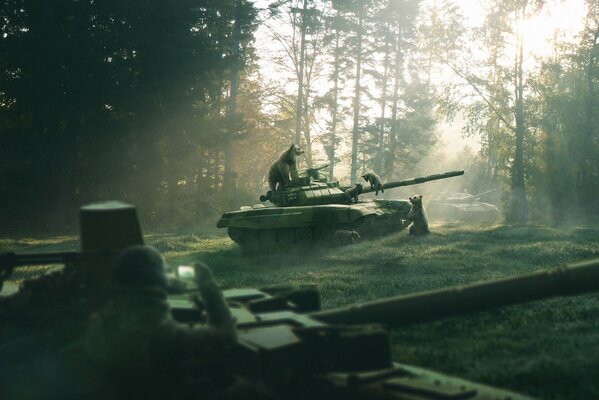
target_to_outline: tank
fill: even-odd
[[[442,399],[508,399],[517,400],[530,398],[510,391],[496,388],[399,362],[392,357],[388,327],[401,327],[438,319],[557,296],[577,295],[599,290],[599,259],[551,270],[497,280],[394,297],[332,310],[320,310],[319,292],[311,287],[296,288],[232,289],[222,291],[236,319],[238,339],[228,364],[239,376],[263,383],[278,399],[404,399],[419,400]],[[123,248],[143,242],[134,210],[129,206],[113,204],[88,207],[81,214],[81,250],[58,253],[30,254],[0,253],[0,283],[24,264],[65,264],[65,268],[33,281],[26,281],[18,290],[0,295],[0,356],[19,361],[0,364],[2,373],[17,371],[25,375],[28,386],[37,384],[28,371],[33,373],[39,356],[37,346],[43,345],[43,357],[48,357],[77,341],[91,315],[106,303],[111,287],[111,273],[115,255]],[[204,307],[195,294],[194,281],[188,275],[193,268],[182,266],[177,269],[177,282],[168,298],[173,317],[182,323],[191,325],[205,323]],[[202,377],[203,363],[198,359],[198,380]],[[40,332],[53,340],[39,342]],[[186,384],[173,377],[175,386]],[[111,228],[120,231],[107,236]]]
[[[388,330],[381,327],[403,327],[449,317],[553,297],[575,295],[599,291],[599,259],[550,270],[485,282],[393,297],[331,310],[321,310],[318,292],[311,288],[228,289],[223,292],[238,323],[238,350],[236,367],[242,374],[263,382],[279,391],[280,398],[286,398],[286,394],[293,393],[292,398],[303,399],[323,398],[332,399],[490,399],[530,399],[519,394],[394,361],[389,344]],[[204,317],[188,297],[171,296],[171,305],[177,319],[186,323],[202,322]]]
[[[358,195],[375,192],[375,189],[359,184],[352,188],[340,186],[338,181],[330,182],[320,177],[318,171],[324,167],[305,170],[283,191],[271,191],[260,197],[260,201],[269,203],[243,207],[239,210],[224,213],[217,224],[217,228],[227,228],[229,237],[244,249],[251,250],[280,245],[310,244],[328,242],[332,241],[336,230],[343,229],[356,230],[363,238],[400,231],[405,227],[401,221],[406,219],[411,206],[409,200],[393,200],[377,199],[359,200]],[[383,187],[385,190],[464,175],[464,171],[453,171],[444,173],[385,183]],[[349,189],[356,189],[355,198],[347,194]]]
[[[0,351],[11,348],[4,345],[13,341],[22,341],[22,352],[24,357],[31,352],[49,350],[36,348],[34,339],[37,332],[46,332],[54,335],[56,340],[54,345],[59,347],[81,335],[90,314],[104,306],[111,288],[112,266],[117,253],[128,246],[144,244],[135,206],[115,201],[109,201],[85,206],[80,209],[80,249],[63,252],[20,254],[10,253],[0,253],[0,334]],[[55,265],[48,273],[37,279],[25,279],[21,285],[4,282],[14,273],[19,273],[21,268],[32,265]],[[32,337],[31,343],[24,338]],[[0,398],[3,398],[1,389]]]
[[[467,222],[493,222],[499,220],[501,215],[498,207],[494,204],[480,201],[490,194],[495,192],[498,189],[492,189],[481,193],[472,195],[466,192],[441,192],[436,196],[430,200],[428,211],[431,219],[448,220],[455,220]]]

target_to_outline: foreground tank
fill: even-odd
[[[364,237],[396,232],[404,228],[402,221],[406,219],[411,206],[409,200],[393,200],[373,199],[358,201],[346,194],[347,190],[353,188],[340,186],[338,182],[329,182],[319,176],[318,169],[309,169],[283,191],[270,191],[259,199],[270,204],[259,204],[252,207],[244,206],[240,210],[225,213],[217,223],[218,228],[227,228],[231,239],[247,250],[280,245],[308,244],[332,240],[335,231],[341,229],[356,230]],[[418,184],[463,175],[465,171],[452,171],[444,173],[386,183],[382,188],[389,189]],[[357,195],[374,192],[376,190],[365,186]]]
[[[393,297],[331,310],[320,310],[319,293],[313,289],[230,289],[223,292],[238,323],[238,347],[235,367],[242,374],[265,383],[283,399],[402,399],[421,400],[444,399],[483,400],[502,399],[520,400],[531,398],[513,392],[472,382],[415,366],[394,362],[389,343],[389,333],[378,324],[388,327],[403,327],[450,317],[557,296],[567,296],[599,291],[599,259],[546,271],[508,278]],[[186,323],[202,322],[204,317],[187,294],[169,298],[175,317]]]

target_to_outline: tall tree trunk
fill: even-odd
[[[305,90],[306,94],[304,97],[304,132],[304,136],[306,143],[305,150],[306,160],[308,168],[312,168],[313,164],[312,158],[310,122],[310,116],[308,104],[308,100],[310,92],[310,80],[308,79],[305,86]]]
[[[518,25],[517,42],[518,46],[515,59],[514,83],[515,103],[516,138],[514,160],[512,167],[511,197],[506,215],[507,222],[515,223],[526,223],[528,214],[526,194],[525,190],[523,148],[526,129],[524,118],[523,91],[524,86],[523,79],[523,56],[524,40],[522,31]],[[520,11],[522,15],[518,17],[518,21],[522,21],[524,17],[524,6]]]
[[[379,137],[378,150],[375,167],[378,174],[382,174],[382,168],[385,151],[385,143],[384,139],[385,135],[385,130],[386,122],[385,124],[387,96],[387,84],[389,65],[390,54],[389,37],[388,31],[387,33],[386,31],[384,64],[384,71],[382,79],[381,110],[379,128]],[[388,29],[388,25],[386,23],[384,28]]]
[[[220,184],[222,180],[220,171],[221,161],[221,152],[218,148],[214,148],[212,152],[212,157],[210,162],[211,164],[211,171],[210,175],[212,176],[212,187],[214,191],[220,191]]]
[[[75,182],[74,171],[78,170],[76,165],[78,142],[77,135],[80,125],[76,118],[72,118],[71,120],[67,121],[62,129],[58,128],[60,131],[57,136],[58,147],[62,149],[57,163],[59,174],[57,174],[54,210],[50,217],[50,228],[54,230],[62,230],[72,228],[70,217],[75,209],[76,200],[73,198],[74,194],[73,186]],[[73,114],[80,115],[78,112]]]
[[[361,82],[362,43],[363,10],[361,5],[358,14],[357,46],[356,55],[356,67],[355,90],[353,113],[352,147],[351,178],[351,184],[356,183],[357,173],[357,167],[358,161],[357,157],[358,153],[359,129],[360,97],[361,90],[360,86]]]
[[[587,208],[594,203],[593,198],[596,194],[594,185],[590,183],[592,167],[590,163],[593,156],[593,134],[596,128],[594,112],[595,106],[595,96],[593,84],[593,78],[595,67],[595,63],[597,44],[599,37],[599,30],[596,30],[593,35],[592,40],[586,74],[586,81],[587,90],[585,114],[585,130],[582,142],[582,146],[580,172],[580,180],[577,190],[581,195],[580,204],[583,208]],[[587,210],[592,212],[593,210]]]
[[[204,162],[205,162],[204,151],[202,147],[197,148],[197,165],[195,171],[195,182],[194,180],[195,188],[195,202],[194,200],[195,207],[194,211],[195,221],[199,221],[202,216],[204,194],[206,193],[205,181],[203,176]]]
[[[399,46],[401,33],[398,28],[398,31],[395,43],[395,65],[394,82],[392,100],[391,128],[389,142],[389,153],[385,165],[387,179],[390,179],[394,177],[395,159],[398,146],[398,116],[397,116],[399,96],[399,86],[401,78],[401,51]]]
[[[488,124],[487,132],[488,160],[488,175],[494,183],[498,177],[497,158],[497,143],[496,143],[500,128],[500,121],[495,114],[491,114]],[[492,71],[491,82],[493,82],[493,87],[492,98],[497,98],[496,88],[500,83],[500,74],[498,62],[498,53],[497,48],[493,48],[491,54],[493,69]]]
[[[234,136],[236,127],[237,107],[237,102],[239,83],[241,26],[240,21],[241,0],[236,0],[235,19],[233,35],[233,54],[234,60],[232,65],[230,82],[231,82],[229,105],[229,111],[228,115],[229,123],[226,140],[224,167],[224,189],[225,205],[227,209],[232,207],[231,203],[233,199],[232,190],[234,185],[233,168],[233,150]]]
[[[335,39],[334,62],[334,72],[333,77],[334,85],[333,92],[332,121],[329,142],[329,147],[327,153],[329,160],[329,179],[333,181],[334,177],[335,147],[336,147],[336,134],[338,119],[338,105],[339,83],[340,55],[339,39],[340,33],[337,27],[335,29]],[[337,9],[337,20],[340,16],[340,12]]]
[[[176,214],[177,194],[179,189],[178,186],[179,175],[173,161],[174,157],[169,158],[167,165],[166,177],[167,187],[167,197],[166,213],[169,222],[175,221],[177,216]]]
[[[308,0],[304,0],[301,15],[302,22],[301,23],[301,32],[300,55],[299,63],[298,84],[298,90],[296,106],[296,121],[295,142],[299,147],[301,140],[302,115],[303,97],[304,60],[305,56],[305,46],[306,24],[307,19],[306,16]]]

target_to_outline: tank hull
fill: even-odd
[[[431,202],[428,210],[430,218],[434,220],[453,220],[473,223],[482,222],[496,222],[502,217],[498,207],[493,204],[479,202],[455,204],[454,203],[436,202]]]
[[[279,207],[271,206],[250,208],[225,213],[218,222],[217,227],[222,228],[227,228],[230,238],[244,248],[266,248],[281,245],[328,243],[332,241],[336,230],[341,229],[349,229],[358,231],[360,235],[372,236],[396,232],[404,229],[400,220],[405,220],[410,209],[410,203],[406,200],[382,200],[374,199],[351,204],[334,204],[311,206]]]

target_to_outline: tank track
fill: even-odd
[[[317,245],[329,245],[334,244],[334,232],[341,229],[358,231],[362,238],[366,239],[404,230],[401,224],[401,219],[405,219],[406,215],[394,215],[373,215],[350,224],[335,224],[285,228],[269,229],[257,229],[234,227],[228,227],[228,236],[245,250],[252,251],[266,249],[285,249],[291,247],[306,245],[312,246]]]

